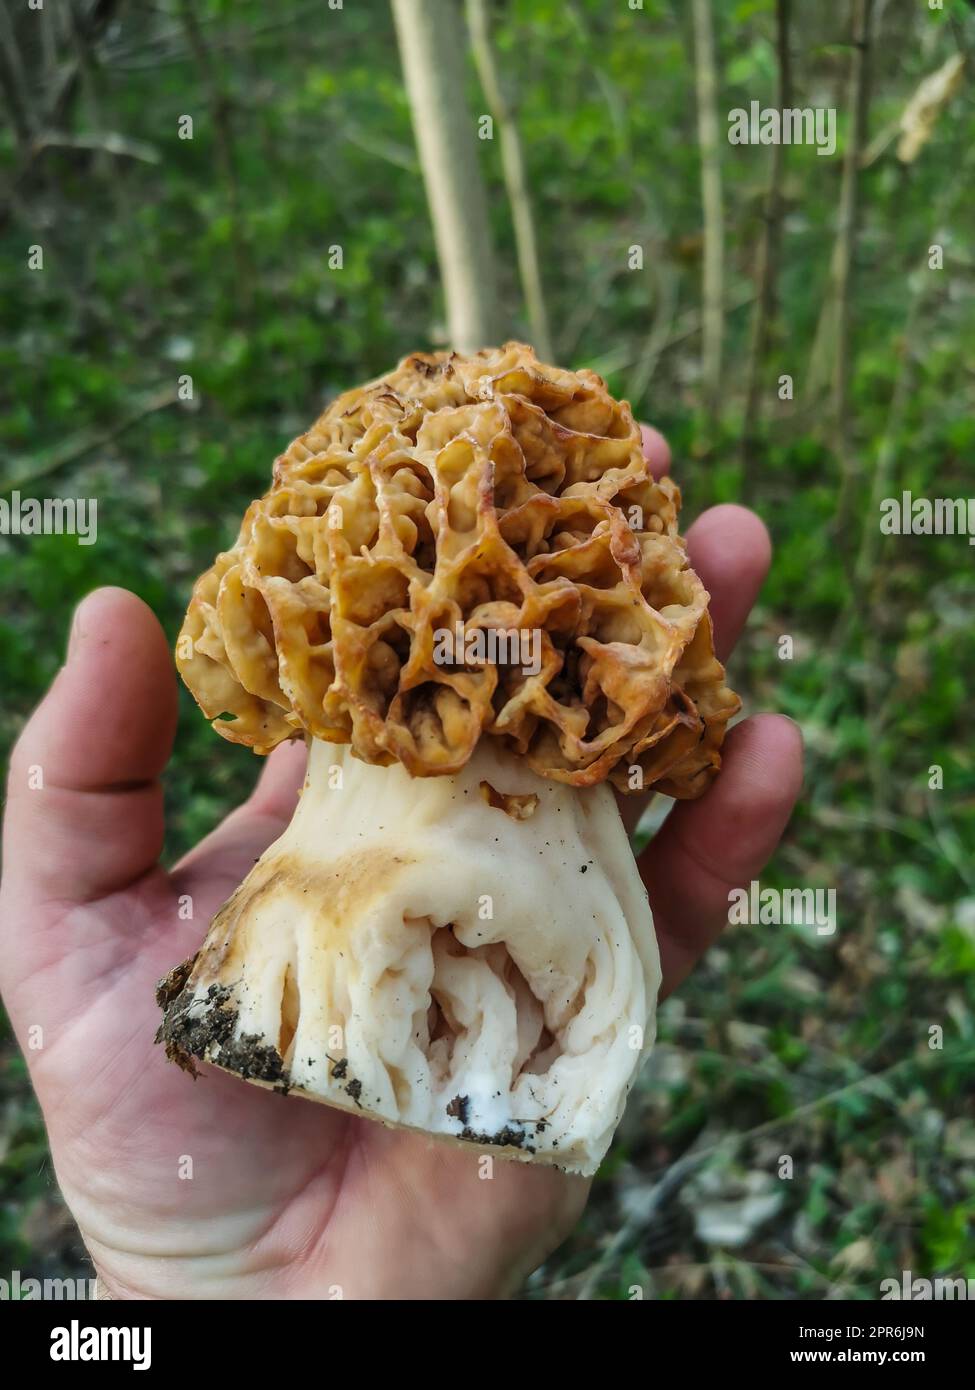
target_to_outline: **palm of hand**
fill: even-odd
[[[30,975],[9,989],[10,1005],[22,1021],[44,1020],[45,1044],[33,1055],[35,1084],[44,1104],[59,1180],[106,1286],[121,1297],[381,1297],[402,1291],[404,1267],[413,1296],[448,1288],[458,1297],[484,1295],[517,1280],[544,1251],[544,1238],[563,1235],[582,1207],[587,1185],[542,1168],[523,1171],[500,1161],[483,1170],[476,1154],[372,1124],[322,1106],[291,1100],[204,1067],[195,1085],[151,1043],[158,1019],[153,984],[173,963],[174,949],[192,952],[199,943],[199,921],[179,923],[185,946],[173,941],[180,896],[190,891],[196,912],[207,921],[254,861],[246,840],[267,830],[245,824],[245,838],[171,877],[155,869],[130,888],[89,904],[45,907],[31,925],[38,951]],[[65,955],[64,943],[82,938],[91,949]],[[113,949],[120,942],[139,947],[128,954]]]

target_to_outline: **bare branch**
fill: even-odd
[[[76,134],[61,131],[47,130],[38,135],[32,143],[30,153],[36,156],[48,149],[72,149],[98,151],[114,156],[134,159],[149,164],[159,164],[162,158],[157,148],[143,141],[130,138],[116,132],[87,132]]]
[[[86,431],[68,440],[47,453],[33,460],[23,460],[19,469],[15,465],[12,475],[0,482],[0,496],[47,477],[115,439],[150,415],[177,402],[176,388],[170,383],[146,396],[136,408],[108,429]]]

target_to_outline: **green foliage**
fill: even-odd
[[[717,1297],[875,1297],[879,1281],[903,1269],[972,1273],[973,1136],[966,1113],[975,1031],[975,772],[967,721],[975,654],[973,553],[962,537],[882,537],[870,572],[851,579],[864,539],[878,524],[869,499],[879,459],[891,458],[890,493],[959,497],[970,493],[975,417],[970,359],[975,313],[960,194],[970,185],[975,112],[964,87],[914,164],[899,165],[893,142],[861,174],[850,393],[856,463],[851,533],[836,527],[841,476],[824,398],[811,393],[808,370],[836,229],[849,54],[846,6],[792,6],[795,102],[840,105],[837,155],[787,150],[777,315],[763,375],[754,503],[774,536],[776,563],[730,671],[750,710],[780,709],[801,723],[809,746],[806,794],[764,885],[835,887],[840,929],[829,939],[795,928],[735,927],[661,1016],[661,1038],[577,1234],[528,1285],[529,1297]],[[387,7],[205,2],[197,7],[219,90],[202,79],[172,6],[127,7],[99,42],[97,81],[78,89],[62,127],[146,142],[159,162],[67,149],[17,150],[10,123],[2,131],[0,492],[98,498],[99,543],[80,548],[71,537],[0,538],[0,748],[6,749],[60,663],[72,605],[98,583],[125,584],[147,599],[174,638],[194,576],[232,539],[244,506],[265,487],[272,459],[335,394],[443,337],[434,247]],[[524,140],[549,308],[561,361],[597,367],[625,395],[652,331],[662,338],[656,369],[632,405],[669,434],[688,517],[742,493],[738,449],[768,149],[729,145],[723,156],[727,283],[725,409],[708,421],[698,396],[701,223],[692,41],[686,6],[657,0],[633,10],[621,0],[512,0],[496,7],[496,41]],[[0,1264],[40,1273],[74,1269],[81,1257],[51,1185],[43,1128],[10,1035],[0,1046]],[[671,1196],[648,1225],[624,1219],[624,1196],[660,1178],[693,1145],[722,1156],[729,1201],[745,1210],[740,1184],[793,1158],[781,1205],[732,1252],[708,1244],[694,1223],[703,1198],[693,1186]],[[168,857],[182,853],[247,792],[256,760],[216,739],[184,694],[175,758],[167,775]],[[887,6],[873,62],[871,137],[896,120],[919,81],[973,35],[971,9],[957,0],[938,13],[921,6]],[[717,14],[722,109],[772,100],[775,60],[772,0],[730,0]],[[526,333],[497,148],[482,148],[511,335]],[[26,8],[16,22],[39,111],[53,86]],[[157,405],[183,374],[193,377],[193,400]],[[945,270],[926,269],[931,243],[945,246]],[[27,270],[27,247],[44,246],[44,272]],[[777,399],[779,373],[794,376],[795,400]],[[626,268],[631,245],[644,247],[645,271]],[[182,114],[194,116],[194,139],[177,137]],[[945,1030],[941,1052],[927,1045],[932,1024]],[[929,790],[931,766],[943,768],[944,790]],[[779,659],[780,636],[793,638],[794,659]],[[471,111],[484,109],[471,75]]]

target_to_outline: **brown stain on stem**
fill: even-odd
[[[288,913],[288,908],[314,911],[321,922],[321,946],[330,950],[342,948],[350,926],[358,921],[376,899],[386,896],[395,877],[416,861],[413,856],[374,846],[352,850],[324,864],[315,864],[305,853],[285,849],[257,865],[214,918],[189,980],[191,986],[215,980],[230,983],[242,973],[244,963],[251,953],[251,937],[266,909]],[[260,930],[267,930],[266,922],[260,922]]]

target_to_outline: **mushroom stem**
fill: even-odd
[[[355,759],[347,747],[312,739],[305,785],[292,821],[213,920],[202,950],[159,987],[165,1017],[158,1036],[172,1058],[187,1066],[199,1058],[255,1081],[385,1122],[592,1174],[609,1144],[640,1062],[652,1045],[659,964],[650,909],[612,793],[606,785],[580,790],[538,776],[492,740],[482,740],[459,775],[413,779],[400,764],[380,768]]]

